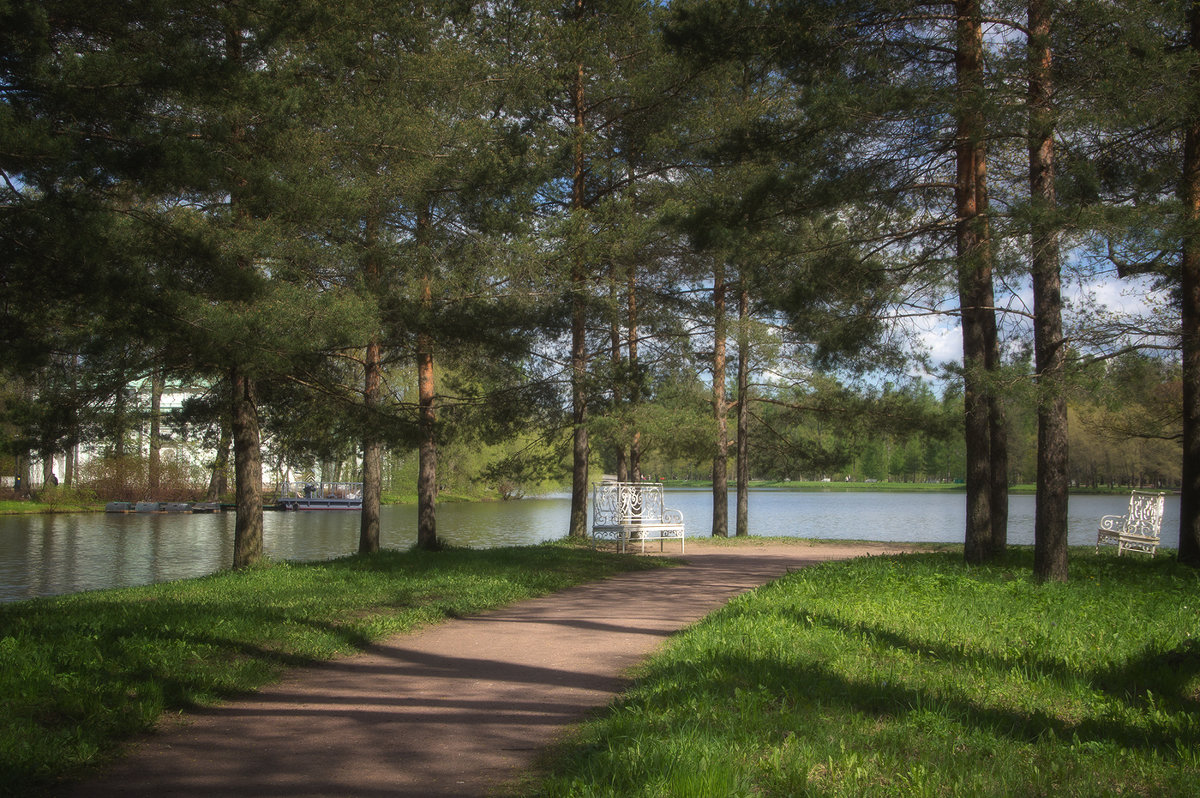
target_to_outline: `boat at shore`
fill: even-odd
[[[360,510],[362,506],[362,482],[333,482],[301,481],[297,482],[286,482],[281,485],[273,503],[267,504],[263,509],[283,511],[341,510]],[[115,501],[107,503],[104,510],[108,513],[165,514],[198,513],[219,513],[226,509],[233,509],[232,505],[223,505],[219,502],[171,502],[151,500],[136,501]]]
[[[105,513],[164,513],[197,513],[202,514],[222,512],[222,505],[218,502],[168,502],[149,500],[133,502],[119,501],[108,502],[105,507]]]
[[[275,509],[289,511],[334,510],[360,510],[362,506],[362,483],[348,482],[289,482],[282,485],[275,503]]]

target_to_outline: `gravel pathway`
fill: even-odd
[[[190,715],[133,745],[127,755],[96,780],[74,786],[68,795],[91,798],[106,796],[390,796],[482,796],[529,767],[537,753],[590,712],[609,703],[626,686],[628,668],[644,660],[666,637],[724,604],[735,595],[765,583],[793,569],[828,560],[901,551],[904,547],[881,544],[821,545],[771,543],[725,546],[690,540],[684,567],[626,574],[476,616],[451,621],[391,639],[353,657],[291,672],[284,680],[242,700]]]

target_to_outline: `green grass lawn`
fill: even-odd
[[[80,498],[48,501],[20,500],[6,500],[0,501],[0,515],[27,514],[41,514],[71,512],[96,512],[104,510],[104,505]]]
[[[800,571],[741,597],[679,636],[643,670],[633,690],[553,753],[537,782],[520,785],[518,794],[548,796],[1027,796],[1200,796],[1200,573],[1169,560],[1073,553],[1071,583],[1036,586],[1030,578],[1032,552],[1018,549],[998,566],[966,568],[959,553],[927,553],[826,564]]]
[[[27,795],[81,772],[111,755],[119,741],[153,726],[162,715],[219,701],[276,680],[285,668],[359,651],[370,642],[426,624],[547,593],[626,570],[661,566],[661,560],[611,554],[560,543],[491,550],[450,550],[438,553],[394,552],[308,564],[275,564],[242,572],[225,572],[199,579],[0,605],[0,795]]]

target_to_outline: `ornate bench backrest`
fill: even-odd
[[[1154,493],[1138,491],[1132,491],[1131,497],[1122,532],[1156,538],[1159,537],[1164,511],[1165,497],[1163,493]]]
[[[594,526],[612,526],[641,523],[657,523],[662,521],[664,511],[662,486],[657,483],[602,482],[594,484],[593,521]]]

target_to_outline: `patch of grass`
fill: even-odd
[[[1016,549],[1000,565],[967,568],[958,554],[930,553],[868,558],[807,568],[738,598],[673,640],[643,671],[633,690],[556,751],[536,783],[521,785],[521,795],[562,796],[1196,796],[1200,782],[1200,573],[1169,560],[1073,553],[1071,583],[1037,586],[1031,579],[1032,552]]]
[[[91,491],[64,487],[52,487],[38,490],[33,494],[33,498],[23,499],[13,498],[0,500],[0,514],[40,514],[45,513],[101,511],[104,506]]]
[[[119,741],[153,726],[162,715],[212,703],[251,690],[279,677],[284,669],[355,652],[373,641],[447,618],[480,611],[624,571],[665,565],[661,559],[618,555],[560,542],[535,546],[484,550],[452,549],[437,553],[384,551],[376,555],[305,564],[278,563],[241,572],[224,572],[199,579],[0,605],[0,794],[25,795],[80,772],[111,755]]]

